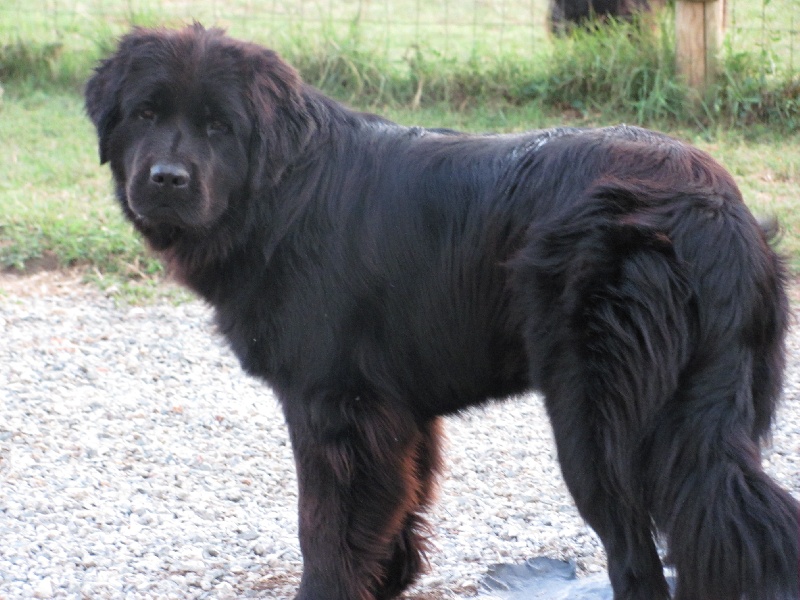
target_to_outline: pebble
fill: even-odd
[[[33,596],[36,598],[48,599],[53,597],[53,589],[51,581],[49,577],[39,581],[36,585],[33,592]]]
[[[127,600],[264,598],[286,600],[293,597],[301,572],[296,516],[296,487],[291,448],[277,401],[266,387],[245,375],[213,329],[210,310],[200,302],[156,301],[148,306],[126,307],[68,275],[48,274],[26,279],[0,276],[0,546],[0,599],[13,600],[32,598],[123,598]],[[517,562],[538,556],[576,560],[580,575],[598,572],[606,568],[601,544],[576,512],[560,476],[549,427],[540,399],[529,396],[473,410],[447,421],[446,465],[437,502],[429,514],[434,531],[431,568],[406,598],[438,600],[474,597],[480,579],[491,564]],[[800,497],[800,336],[796,328],[789,339],[789,363],[784,400],[764,463],[780,482]]]

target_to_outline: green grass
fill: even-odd
[[[103,271],[144,277],[160,270],[157,262],[146,257],[139,242],[131,234],[129,225],[123,222],[111,197],[108,172],[99,167],[92,128],[83,114],[81,99],[75,94],[32,91],[21,93],[12,89],[0,106],[0,170],[4,175],[0,180],[0,266],[22,269],[32,260],[44,258],[64,266],[87,264]]]
[[[569,106],[582,112],[589,110],[628,116],[637,123],[660,121],[684,122],[693,120],[689,105],[686,101],[688,90],[678,79],[675,67],[674,28],[671,17],[663,17],[655,22],[659,29],[654,30],[652,23],[633,23],[612,22],[590,29],[577,29],[571,36],[554,40],[554,55],[562,58],[532,80],[527,91],[531,97],[538,98],[546,104]]]

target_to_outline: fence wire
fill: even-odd
[[[154,25],[175,25],[195,21],[228,29],[231,34],[255,40],[278,49],[319,42],[357,43],[366,52],[381,53],[390,59],[404,60],[410,52],[424,51],[446,60],[465,60],[486,55],[506,54],[528,57],[549,44],[548,0],[349,0],[1,0],[0,5],[0,46],[21,40],[91,48],[102,38],[119,35],[133,24]],[[726,0],[726,45],[730,52],[747,51],[758,55],[766,74],[797,76],[800,69],[800,0]]]

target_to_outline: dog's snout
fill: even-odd
[[[190,181],[190,175],[187,169],[181,165],[172,163],[155,163],[150,170],[150,181],[158,186],[178,188],[186,187]]]

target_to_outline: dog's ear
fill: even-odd
[[[109,136],[122,117],[122,113],[120,104],[122,87],[132,59],[139,49],[157,39],[154,34],[145,29],[135,28],[132,32],[122,37],[114,54],[100,62],[85,86],[85,108],[97,131],[101,164],[108,161],[107,145]]]
[[[114,54],[100,62],[85,87],[85,108],[97,131],[101,164],[108,161],[107,143],[109,135],[121,119],[120,97],[125,76],[128,70],[131,59],[139,49],[158,40],[157,36],[145,29],[137,28],[120,39],[118,48]]]
[[[268,165],[273,181],[277,181],[285,170],[304,150],[315,129],[314,120],[309,113],[303,93],[303,84],[297,71],[278,56],[274,51],[253,45],[249,47],[246,59],[250,70],[249,76],[250,86],[249,94],[256,127],[253,143],[254,158]]]
[[[110,133],[120,120],[119,98],[122,79],[121,59],[118,53],[113,56],[101,62],[87,83],[85,89],[85,108],[97,131],[101,165],[108,161],[107,143]]]

